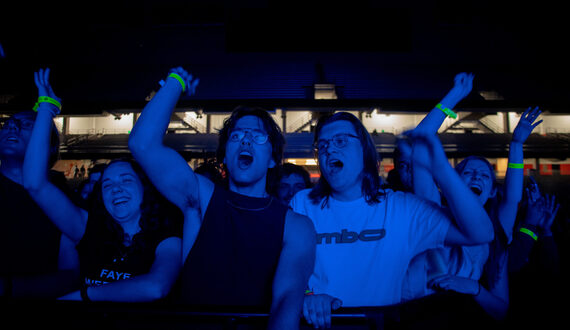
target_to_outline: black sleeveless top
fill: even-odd
[[[181,280],[181,303],[205,306],[240,306],[257,307],[269,310],[271,304],[272,284],[282,247],[284,227],[287,208],[274,197],[260,198],[248,197],[216,186],[206,211],[198,236],[184,264]]]

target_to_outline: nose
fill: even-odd
[[[253,137],[251,133],[250,132],[246,132],[243,137],[241,141],[241,144],[244,145],[251,145],[252,139]]]
[[[111,190],[113,193],[122,192],[123,190],[120,183],[114,183],[112,186],[112,190]]]

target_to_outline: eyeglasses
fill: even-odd
[[[9,118],[4,120],[0,121],[0,129],[8,129],[9,126],[17,127],[19,129],[24,129],[28,130],[33,128],[34,124],[34,121],[26,120],[22,120],[15,118]]]
[[[317,152],[323,152],[328,148],[330,141],[337,148],[343,148],[347,145],[349,137],[358,139],[358,137],[351,134],[342,133],[334,135],[331,139],[319,139],[313,146]]]
[[[253,141],[257,144],[261,145],[267,142],[268,138],[268,134],[264,132],[259,130],[241,129],[234,129],[236,130],[232,130],[229,136],[229,141],[232,142],[239,142],[249,133]]]

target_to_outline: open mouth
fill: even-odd
[[[481,195],[482,191],[482,189],[480,187],[476,186],[471,186],[470,188],[472,192],[474,192],[477,196]]]
[[[252,156],[249,152],[243,151],[245,152],[241,152],[238,157],[238,163],[240,168],[243,169],[248,168],[251,164],[253,161],[253,154]]]
[[[342,170],[344,165],[343,162],[337,159],[332,159],[328,161],[328,166],[331,172],[332,173],[336,173]]]
[[[113,205],[116,206],[121,206],[125,205],[128,201],[128,198],[120,198],[113,200]]]

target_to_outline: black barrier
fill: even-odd
[[[57,330],[68,329],[97,329],[101,330],[114,329],[201,329],[244,330],[265,329],[269,316],[267,312],[241,307],[215,307],[189,306],[167,303],[123,303],[59,301],[13,299],[2,301],[2,306],[0,310],[2,329],[19,329],[26,328],[42,329],[55,326]],[[398,305],[379,307],[360,307],[340,308],[332,313],[332,329],[423,329],[444,329],[469,328],[473,326],[502,325],[486,317],[470,297],[454,294],[443,294]],[[313,329],[302,317],[299,329]]]

